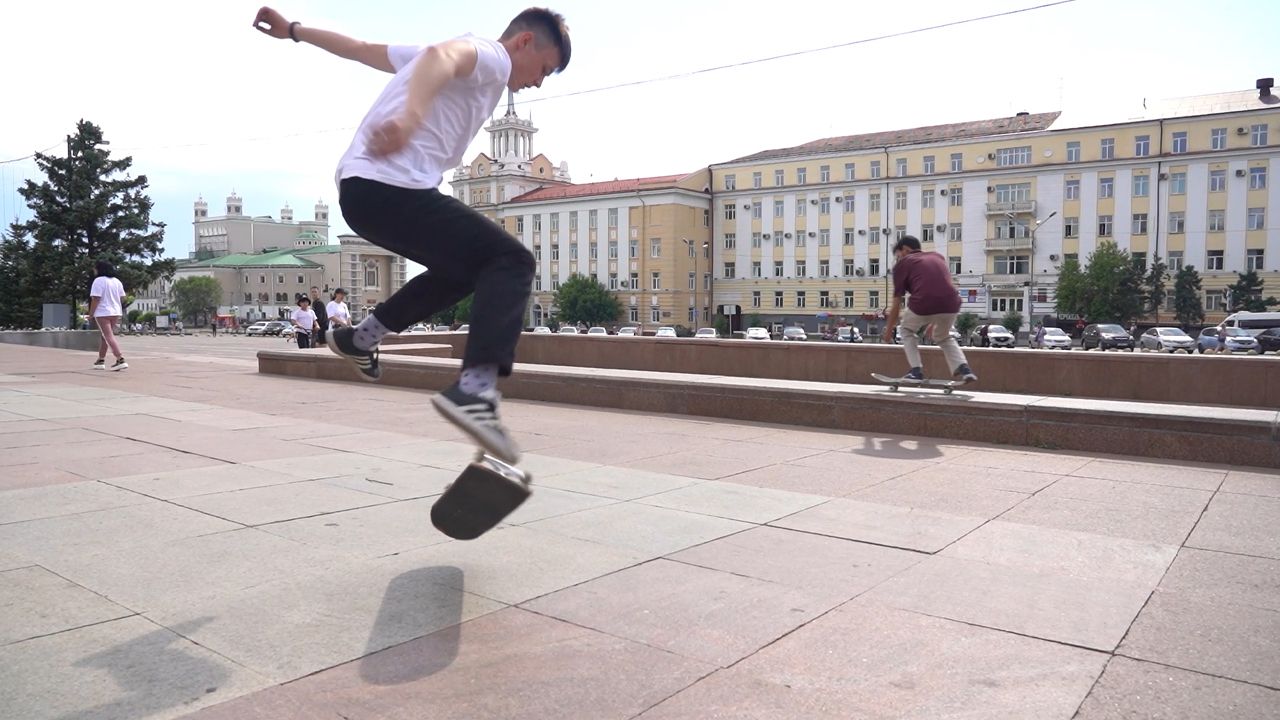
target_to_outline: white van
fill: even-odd
[[[1222,327],[1241,329],[1256,337],[1267,329],[1280,327],[1280,312],[1238,312],[1229,316],[1221,323]]]

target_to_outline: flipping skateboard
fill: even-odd
[[[931,388],[937,388],[942,390],[944,394],[951,394],[955,387],[965,384],[963,380],[939,380],[935,379],[913,380],[888,376],[878,373],[871,373],[872,377],[881,383],[889,385],[891,391],[897,391],[900,386]]]
[[[501,461],[483,452],[479,452],[476,457],[434,503],[431,510],[431,519],[434,526],[447,536],[461,540],[475,539],[494,527],[523,503],[530,495],[531,475],[514,466]]]

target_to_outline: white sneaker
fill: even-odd
[[[515,465],[520,459],[520,451],[499,420],[497,413],[497,406],[501,396],[496,390],[479,395],[464,393],[456,383],[432,398],[433,404],[442,415],[475,440],[487,453],[508,464]]]

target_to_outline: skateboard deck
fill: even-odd
[[[480,453],[434,503],[431,510],[431,519],[434,526],[447,536],[461,540],[475,539],[494,527],[523,503],[530,495],[531,475],[484,453]]]
[[[877,373],[871,373],[872,377],[881,383],[889,385],[891,391],[897,391],[900,386],[932,388],[941,389],[944,394],[951,394],[954,388],[964,384],[963,380],[949,380],[927,379],[919,381],[904,379],[900,377],[892,377]]]

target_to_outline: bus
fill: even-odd
[[[1236,328],[1244,330],[1255,337],[1270,328],[1280,328],[1280,312],[1238,312],[1230,315],[1221,323],[1221,327]]]

